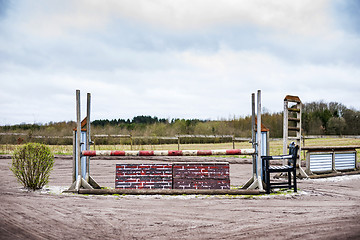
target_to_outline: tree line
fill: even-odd
[[[169,121],[168,120],[164,118],[160,118],[160,119],[155,116],[155,117],[150,116],[146,116],[140,115],[142,116],[137,116],[132,119],[133,120],[127,119],[127,120],[119,118],[120,119],[111,119],[113,120],[104,119],[96,120],[92,122],[92,125],[96,127],[100,126],[103,127],[106,125],[114,125],[114,126],[122,124],[147,124],[162,123],[166,123]]]
[[[217,121],[194,119],[158,119],[157,117],[145,116],[137,116],[132,119],[104,120],[96,120],[92,122],[94,127],[100,127],[111,126],[119,128],[125,131],[135,131],[142,129],[145,133],[149,133],[153,135],[163,135],[164,131],[170,135],[175,132],[178,134],[198,134],[233,135],[241,137],[248,137],[252,134],[250,130],[252,117],[248,116],[236,119]],[[333,102],[326,103],[322,101],[312,102],[303,104],[302,115],[302,129],[304,135],[360,135],[360,111],[347,107],[341,103]],[[265,126],[270,129],[270,136],[276,138],[282,137],[283,125],[283,112],[271,113],[265,111],[262,115],[262,121]]]
[[[149,136],[153,137],[160,136],[191,135],[233,135],[237,137],[251,137],[251,116],[224,120],[178,119],[179,118],[167,119],[142,115],[129,119],[96,120],[92,121],[92,134],[130,134],[133,136]],[[360,111],[347,107],[342,104],[335,102],[328,103],[320,101],[303,104],[302,119],[302,123],[303,135],[360,135]],[[52,122],[45,124],[22,124],[16,125],[0,126],[0,133],[25,133],[27,136],[8,135],[4,134],[0,135],[0,143],[10,143],[19,141],[19,138],[30,138],[35,135],[48,136],[72,136],[73,129],[77,124],[73,121],[67,122]],[[275,138],[281,138],[283,129],[283,112],[272,113],[264,111],[262,115],[262,122],[266,127],[270,129],[270,137]]]

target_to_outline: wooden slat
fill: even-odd
[[[360,145],[351,145],[349,146],[312,146],[302,147],[302,150],[328,150],[332,151],[343,150],[350,150],[359,149],[360,147]]]
[[[288,119],[289,121],[300,122],[300,119],[296,118],[291,118],[289,117]]]
[[[301,101],[299,97],[297,96],[288,95],[283,99],[289,102],[292,102],[301,103]]]
[[[288,111],[293,112],[300,112],[300,109],[294,108],[288,108]]]
[[[288,130],[291,131],[300,131],[300,128],[298,127],[288,127]]]

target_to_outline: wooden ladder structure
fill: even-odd
[[[303,177],[307,178],[308,176],[302,168],[301,165],[301,149],[302,137],[301,130],[302,130],[301,126],[302,104],[300,98],[296,96],[287,95],[284,99],[284,103],[283,126],[283,154],[286,155],[288,151],[288,147],[290,142],[294,142],[299,147],[297,155],[298,155],[297,168],[297,175]],[[286,164],[284,160],[284,165]]]

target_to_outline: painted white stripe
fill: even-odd
[[[250,155],[255,153],[255,149],[241,149],[241,155]]]
[[[226,155],[226,150],[212,150],[212,155]]]
[[[139,151],[125,151],[125,156],[138,156],[139,155]]]
[[[109,150],[103,150],[99,151],[96,151],[96,155],[103,156],[110,156],[111,155],[111,151]]]
[[[154,155],[157,156],[168,156],[168,151],[164,150],[160,150],[162,151],[159,150],[158,151],[154,151]]]
[[[196,156],[198,151],[199,150],[183,150],[182,152],[184,156]]]

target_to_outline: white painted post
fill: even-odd
[[[77,168],[76,161],[77,157],[76,152],[76,143],[77,145],[76,138],[76,134],[74,130],[73,133],[73,153],[72,158],[73,162],[72,167],[72,182],[75,182],[78,174],[76,171],[76,166]]]
[[[90,150],[90,140],[91,136],[90,135],[90,114],[91,94],[89,93],[87,93],[87,118],[86,137],[86,150]],[[89,182],[90,170],[90,157],[87,156],[86,159],[86,181]]]
[[[254,149],[258,148],[256,147],[257,143],[256,144],[255,129],[256,129],[255,126],[255,93],[252,93],[251,97],[252,105],[252,121],[251,125],[252,139],[252,145],[253,149]],[[257,157],[255,154],[252,156],[253,160],[253,175],[254,177],[257,176]]]
[[[257,173],[258,187],[260,191],[264,191],[261,177],[261,135],[261,90],[258,90],[257,95],[257,152]]]
[[[77,127],[77,144],[76,142],[77,149],[77,151],[78,149],[76,158],[77,160],[77,175],[78,177],[81,176],[81,128],[80,103],[80,90],[76,90],[76,109]]]

